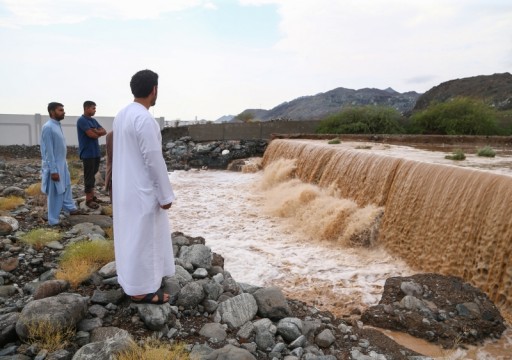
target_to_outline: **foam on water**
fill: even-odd
[[[320,237],[306,231],[307,227],[296,227],[287,219],[270,215],[268,204],[274,198],[260,188],[263,177],[263,173],[236,173],[217,171],[180,171],[171,173],[170,178],[177,196],[170,213],[173,230],[194,236],[203,236],[208,246],[225,258],[225,267],[237,281],[258,285],[278,285],[288,294],[339,314],[361,306],[373,305],[378,302],[385,279],[391,276],[408,275],[412,273],[406,264],[379,248],[370,249],[360,248],[341,248],[332,243],[320,242]],[[330,201],[340,201],[334,198]]]
[[[403,261],[379,247],[365,248],[349,246],[338,231],[326,231],[333,219],[345,219],[345,227],[365,228],[378,218],[379,206],[367,207],[347,199],[341,199],[335,188],[321,188],[309,183],[303,183],[290,177],[296,169],[296,163],[288,161],[281,164],[269,173],[237,173],[218,171],[177,171],[169,174],[177,197],[169,213],[174,231],[180,231],[188,235],[205,237],[207,245],[225,258],[225,267],[237,281],[264,286],[276,285],[282,288],[288,296],[302,300],[337,314],[343,314],[375,304],[379,301],[385,279],[392,276],[406,276],[415,273]],[[509,328],[500,341],[466,351],[443,352],[443,359],[506,359],[511,350],[512,333]],[[409,147],[372,144],[368,152],[432,163],[455,165],[453,161],[443,159],[446,153],[417,150]],[[505,175],[512,175],[509,157],[489,159],[469,156],[462,166],[484,170]],[[387,161],[377,165],[390,167],[395,166],[393,162]],[[381,199],[375,190],[374,198],[377,204]],[[382,181],[380,188],[386,188],[388,182]],[[323,179],[312,179],[313,184]],[[354,148],[361,145],[345,145]],[[361,232],[353,229],[352,233]]]

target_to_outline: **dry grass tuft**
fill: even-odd
[[[165,343],[152,339],[147,341],[142,347],[134,343],[130,349],[120,354],[116,358],[116,360],[188,360],[196,360],[189,356],[189,354],[186,349],[185,344],[181,343],[173,344]]]
[[[82,169],[74,166],[70,166],[72,167],[69,167],[70,178],[71,180],[71,184],[76,185],[80,182],[82,175]]]
[[[25,234],[21,237],[21,241],[33,247],[34,249],[39,250],[43,248],[47,244],[53,241],[58,241],[63,237],[58,231],[42,228],[34,229]]]
[[[113,227],[107,227],[109,228],[105,228],[104,231],[106,235],[107,238],[109,239],[113,239],[114,237]]]
[[[104,205],[106,206],[102,206],[102,214],[108,216],[112,216],[113,212],[112,207],[111,205]]]
[[[22,197],[14,196],[10,196],[6,197],[0,197],[0,210],[12,210],[25,203],[25,201]]]
[[[73,262],[67,262],[61,265],[55,276],[56,280],[64,280],[69,282],[71,287],[75,289],[83,282],[89,278],[98,268],[98,267],[87,261],[78,259]]]
[[[26,189],[25,188],[25,193],[29,196],[37,196],[42,194],[41,189],[41,183],[35,183],[31,185]]]
[[[49,320],[44,321],[34,321],[28,324],[27,323],[28,335],[27,343],[32,344],[38,344],[40,348],[45,349],[50,353],[63,348],[70,344],[75,333],[72,328],[60,329],[53,323]]]
[[[56,278],[60,280],[67,280],[74,289],[84,281],[88,279],[92,274],[106,264],[114,260],[114,245],[112,241],[98,240],[92,241],[81,241],[68,246],[61,257],[60,264],[60,268],[56,274]]]

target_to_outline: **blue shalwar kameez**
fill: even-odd
[[[76,210],[76,206],[72,198],[70,174],[68,168],[66,159],[67,151],[66,144],[60,122],[50,118],[42,127],[41,137],[42,173],[42,182],[41,191],[47,195],[48,221],[49,225],[55,225],[59,223],[59,216],[62,209],[68,212]],[[50,178],[52,173],[59,173],[60,181],[54,181]]]

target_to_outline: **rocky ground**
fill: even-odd
[[[360,314],[348,314],[340,318],[296,299],[285,298],[279,288],[261,288],[237,282],[224,267],[222,254],[212,253],[202,237],[193,238],[181,233],[173,233],[173,245],[176,258],[176,275],[163,280],[162,287],[172,295],[170,303],[162,305],[139,305],[132,303],[117,284],[115,263],[107,264],[75,289],[64,281],[54,279],[61,254],[69,244],[79,241],[106,240],[105,230],[112,226],[112,218],[100,210],[92,212],[85,209],[84,215],[63,217],[62,240],[37,250],[22,243],[20,237],[30,229],[46,227],[44,195],[27,196],[25,191],[30,185],[39,182],[40,163],[37,150],[32,147],[0,148],[0,196],[18,195],[25,197],[25,204],[0,215],[0,359],[108,359],[128,347],[132,340],[143,344],[150,336],[167,343],[184,342],[193,359],[284,359],[288,360],[371,359],[428,359],[402,346],[368,325],[402,331],[449,348],[466,344],[477,344],[487,338],[498,338],[505,328],[504,321],[497,309],[483,293],[458,279],[434,274],[422,274],[407,278],[390,278],[386,283],[381,302]],[[60,349],[50,352],[28,338],[27,324],[43,323],[50,318],[54,327],[73,329],[72,340]],[[83,187],[79,183],[73,187],[74,199],[82,200]],[[202,144],[202,148],[222,154],[219,145]],[[178,146],[189,146],[187,141],[167,146],[167,152]],[[70,161],[70,168],[79,167],[76,161]],[[101,197],[107,203],[108,197],[103,193]]]

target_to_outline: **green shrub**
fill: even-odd
[[[330,140],[329,139],[328,144],[340,144],[341,142],[339,138],[335,138]]]
[[[451,160],[455,160],[459,161],[461,160],[465,160],[466,157],[464,153],[461,149],[456,149],[453,153],[452,155],[446,155],[445,158]]]
[[[413,114],[411,118],[411,127],[415,132],[425,134],[454,135],[486,135],[499,134],[500,130],[497,125],[497,118],[496,111],[481,101],[468,98],[457,98],[447,102],[431,104],[426,110]]]
[[[37,250],[41,249],[47,244],[54,241],[58,241],[62,239],[62,235],[58,231],[44,228],[37,228],[39,229],[34,229],[23,235],[20,238],[21,241],[33,247]]]
[[[88,241],[84,240],[69,245],[61,256],[59,269],[55,275],[56,279],[68,281],[74,289],[93,274],[96,271],[108,263],[114,260],[114,245],[113,241],[98,240]]]
[[[134,343],[133,342],[131,347],[113,358],[117,360],[160,360],[164,359],[181,360],[194,360],[198,358],[197,356],[191,357],[185,343],[180,342],[172,344],[166,343],[166,342],[153,339],[149,339],[141,345]]]
[[[316,130],[317,133],[332,134],[390,134],[403,133],[403,129],[399,123],[401,116],[399,112],[395,109],[390,107],[376,106],[364,106],[362,107],[353,107],[347,108],[338,113],[328,116],[320,121],[318,128]]]
[[[483,157],[495,157],[496,153],[490,146],[486,146],[477,150],[477,155]]]

